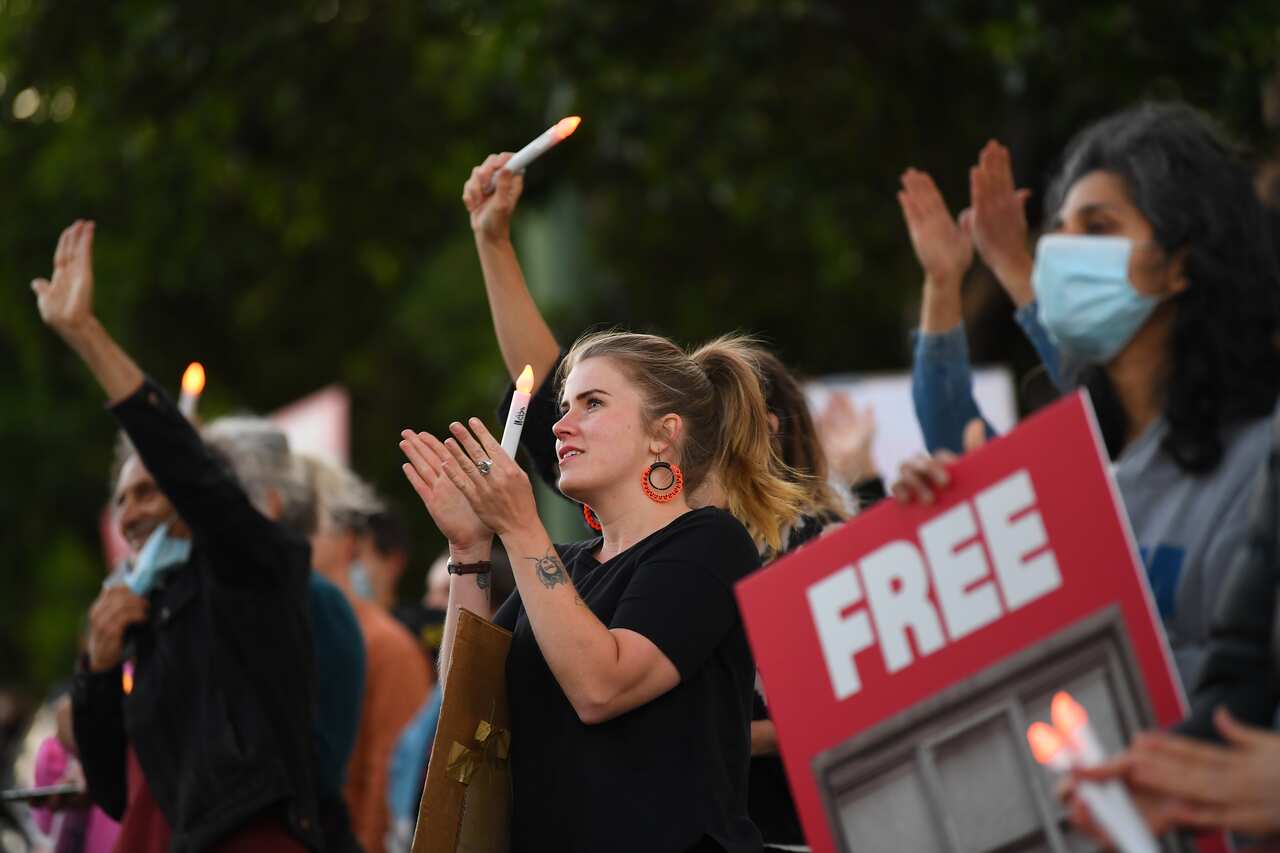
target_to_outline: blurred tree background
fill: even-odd
[[[187,361],[198,357],[210,372],[202,413],[273,409],[334,381],[353,394],[353,462],[413,524],[419,550],[402,592],[414,595],[440,540],[399,473],[398,431],[406,426],[437,430],[457,416],[491,413],[504,382],[459,190],[471,167],[492,151],[518,147],[565,113],[585,116],[579,134],[531,170],[516,234],[536,295],[564,340],[594,322],[661,331],[688,342],[740,327],[766,336],[790,364],[809,374],[906,368],[920,281],[894,198],[898,173],[911,164],[934,173],[955,210],[966,204],[968,168],[988,137],[1012,145],[1019,182],[1039,193],[1065,141],[1086,122],[1141,98],[1182,98],[1208,110],[1261,155],[1275,153],[1280,7],[1274,0],[1086,0],[1049,4],[1029,0],[757,1],[663,4],[538,0],[324,0],[278,4],[250,2],[0,0],[0,671],[0,682],[38,692],[69,672],[83,615],[104,575],[96,521],[105,500],[113,427],[87,371],[39,322],[27,282],[47,273],[59,230],[77,216],[97,219],[98,313],[143,366],[172,389]],[[1033,357],[1011,322],[1009,305],[984,270],[975,270],[965,292],[976,358],[1028,369]]]

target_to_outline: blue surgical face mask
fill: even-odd
[[[190,556],[191,548],[191,539],[179,539],[170,535],[168,523],[163,523],[153,530],[122,580],[134,594],[143,596],[147,595],[159,577],[168,571],[187,562]]]
[[[349,567],[349,578],[353,593],[364,600],[374,600],[375,594],[369,571],[362,561],[358,559],[352,562]]]
[[[1096,364],[1106,363],[1123,349],[1152,314],[1161,301],[1158,297],[1140,294],[1128,280],[1128,268],[1134,244],[1128,238],[1096,236],[1046,235],[1038,242],[1032,281],[1039,307],[1040,322],[1069,357]]]

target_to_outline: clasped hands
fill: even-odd
[[[451,436],[442,442],[430,433],[404,430],[399,446],[408,460],[402,467],[406,477],[424,503],[433,520],[449,541],[451,548],[464,550],[485,545],[492,536],[537,526],[539,522],[529,477],[501,447],[478,418],[470,418],[470,429],[457,421],[450,425]],[[488,460],[491,464],[488,474],[482,473],[477,463]]]

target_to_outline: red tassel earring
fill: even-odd
[[[583,503],[583,514],[585,522],[590,528],[598,532],[602,531],[602,526],[592,509],[587,505]]]

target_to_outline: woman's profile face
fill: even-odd
[[[560,469],[559,488],[568,496],[590,503],[593,495],[606,488],[629,483],[639,492],[641,472],[654,460],[650,449],[652,441],[642,422],[643,403],[639,390],[610,357],[598,356],[579,361],[566,378],[561,399],[562,418],[553,426]]]
[[[1154,238],[1153,226],[1133,203],[1125,180],[1114,172],[1094,171],[1083,176],[1070,187],[1050,230],[1057,234],[1124,237],[1132,241],[1133,251],[1129,261],[1128,280],[1135,290],[1143,295],[1164,296],[1181,290],[1180,274]]]

